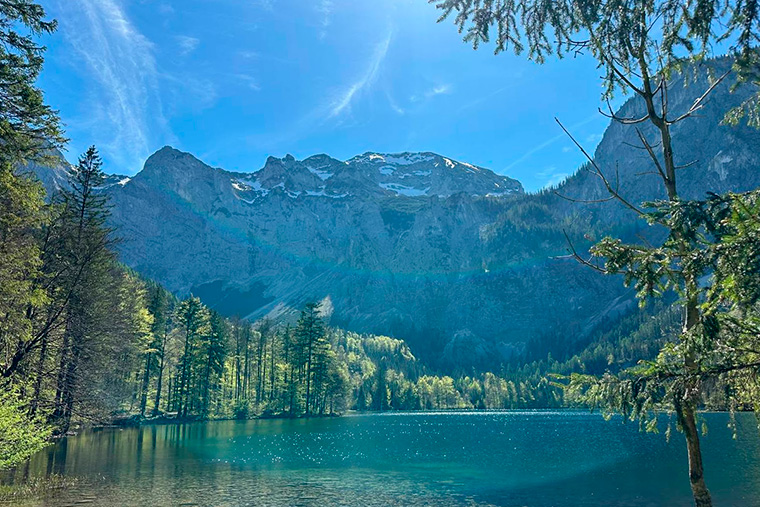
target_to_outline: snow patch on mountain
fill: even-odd
[[[419,189],[395,183],[380,183],[380,187],[386,190],[394,192],[399,195],[402,195],[412,197],[424,196],[428,195],[429,187],[421,190]]]
[[[307,196],[316,197],[326,197],[334,199],[338,199],[346,197],[350,194],[347,193],[331,195],[333,194],[327,194],[323,186],[321,190],[317,191],[307,190],[306,193]]]
[[[324,170],[330,166],[315,167],[305,164],[306,168],[312,173],[319,177],[320,179],[324,181],[332,177],[334,173]]]

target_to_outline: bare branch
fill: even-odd
[[[610,196],[606,198],[591,200],[581,199],[577,199],[561,194],[556,190],[552,192],[559,197],[568,201],[576,203],[590,204],[608,202],[614,199],[614,197]]]
[[[618,192],[617,188],[613,188],[601,169],[594,160],[588,153],[564,126],[556,116],[555,120],[572,141],[575,144],[590,163],[595,170],[591,172],[600,178],[609,194],[631,210],[642,216],[648,216],[643,211],[626,199]]]
[[[698,163],[700,161],[697,159],[694,160],[686,164],[678,166],[675,167],[675,169],[679,170],[688,168],[689,167]]]
[[[704,102],[711,92],[731,73],[731,69],[729,69],[714,82],[699,98],[697,98],[688,111],[674,120],[664,120],[670,125],[674,124],[693,115],[693,114],[704,106]]]
[[[666,185],[668,184],[669,180],[658,158],[653,149],[648,142],[643,134],[640,129],[636,128],[637,135],[645,148],[646,149],[658,172]]]
[[[590,261],[590,259],[586,259],[579,254],[575,248],[566,231],[563,228],[563,234],[566,239],[570,253],[570,257],[571,257],[580,263],[597,271],[603,274],[608,274],[607,270]]]
[[[607,101],[607,105],[609,113],[604,112],[601,108],[598,108],[599,113],[606,117],[625,125],[630,125],[635,124],[642,123],[650,119],[648,114],[642,117],[638,118],[626,117],[622,117],[615,114],[608,99]]]

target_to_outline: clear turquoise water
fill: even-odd
[[[635,425],[603,420],[599,415],[582,412],[457,412],[357,415],[331,419],[232,421],[89,432],[63,440],[37,454],[26,468],[17,471],[13,480],[56,473],[78,478],[77,486],[31,504],[57,506],[84,504],[108,506],[244,505],[305,506],[357,505],[362,506],[474,505],[525,506],[668,506],[691,505],[683,437],[675,431],[669,444],[662,435],[640,433]],[[707,481],[717,505],[760,506],[760,442],[754,415],[740,414],[738,440],[733,440],[726,414],[705,414],[710,433],[703,439]]]

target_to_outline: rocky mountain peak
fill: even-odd
[[[191,154],[166,146],[149,157],[143,169],[134,179],[157,187],[170,189],[180,195],[189,196],[203,194],[209,185],[248,204],[276,196],[286,196],[294,199],[311,197],[344,198],[354,196],[383,198],[391,196],[447,198],[460,192],[477,197],[503,197],[524,193],[520,183],[505,176],[498,175],[487,169],[450,159],[430,152],[418,153],[405,152],[392,154],[368,152],[354,157],[344,162],[324,154],[314,155],[299,161],[290,153],[281,158],[269,156],[261,169],[251,173],[236,173],[210,167]]]
[[[420,152],[384,153],[368,152],[348,160],[347,164],[363,172],[387,193],[408,196],[432,196],[447,197],[460,192],[478,196],[500,197],[524,193],[522,186],[518,181],[495,173],[490,170],[467,163],[457,161],[432,152]]]
[[[134,178],[138,180],[172,187],[174,183],[186,181],[191,178],[209,178],[213,169],[189,153],[178,150],[170,146],[165,146],[148,157],[142,169]]]

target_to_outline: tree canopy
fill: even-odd
[[[1,162],[41,158],[49,147],[60,147],[64,141],[57,112],[44,102],[43,93],[35,83],[43,66],[45,47],[38,43],[40,36],[54,32],[58,24],[53,20],[47,20],[44,8],[31,0],[3,0],[0,4],[0,140],[0,158]]]

